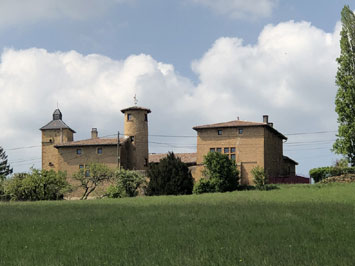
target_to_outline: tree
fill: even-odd
[[[333,151],[346,157],[351,165],[355,167],[355,15],[349,7],[345,5],[341,13],[341,19],[342,25],[340,45],[341,53],[337,59],[338,65],[338,69],[336,77],[336,83],[338,87],[338,91],[335,99],[336,109],[335,109],[338,114],[338,125],[339,123],[337,138],[333,146]]]
[[[28,200],[32,201],[41,200],[59,200],[64,198],[64,193],[68,191],[70,187],[66,179],[66,173],[62,172],[56,172],[53,170],[43,170],[31,169],[31,173],[19,173],[15,174],[10,178],[5,181],[4,186],[4,198],[10,200]]]
[[[267,189],[268,179],[265,173],[265,171],[263,167],[257,166],[251,170],[251,172],[253,176],[253,180],[255,184],[255,187],[260,190],[264,190]]]
[[[145,177],[136,171],[120,169],[119,169],[114,172],[114,176],[115,184],[110,186],[107,190],[107,196],[110,198],[133,197],[138,195],[138,189],[145,181]]]
[[[148,171],[149,185],[148,183],[147,194],[150,195],[173,195],[192,194],[193,184],[193,179],[189,169],[187,165],[181,161],[181,159],[176,157],[173,153],[169,153],[166,158],[161,159],[158,164],[150,164],[150,167]]]
[[[1,146],[0,147],[0,181],[5,179],[7,176],[13,172],[13,170],[8,163],[7,156],[5,152]]]
[[[79,187],[83,188],[84,192],[80,200],[84,200],[88,198],[88,197],[97,187],[99,185],[106,181],[111,180],[113,176],[113,172],[110,168],[103,164],[95,163],[93,163],[88,165],[84,170],[84,168],[79,170],[78,172],[73,175],[73,179],[79,181]]]
[[[223,192],[236,190],[239,184],[239,172],[236,167],[235,161],[229,159],[228,155],[217,152],[209,152],[204,159],[204,163],[205,168],[203,172],[204,178],[199,181],[196,185],[194,191],[198,193],[207,192]],[[208,190],[205,191],[204,187]]]

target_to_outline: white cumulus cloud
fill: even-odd
[[[188,0],[194,3],[199,4],[208,8],[214,11],[218,14],[222,15],[226,15],[233,19],[255,19],[260,18],[269,17],[272,13],[273,8],[277,5],[278,0],[247,0],[249,1],[241,0]]]
[[[336,115],[334,111],[334,99],[336,91],[334,80],[337,66],[335,60],[339,53],[339,24],[333,33],[327,33],[306,22],[288,22],[266,26],[260,34],[256,45],[243,44],[242,39],[229,37],[219,38],[203,56],[191,64],[200,81],[196,84],[177,73],[173,65],[160,62],[148,55],[132,55],[123,60],[116,60],[97,54],[83,55],[73,51],[51,53],[43,49],[36,48],[21,50],[6,49],[2,52],[0,66],[0,118],[1,124],[0,145],[6,148],[33,146],[40,146],[40,133],[39,128],[51,120],[51,116],[58,102],[63,114],[63,120],[77,132],[76,139],[89,138],[91,127],[98,127],[100,136],[116,134],[117,130],[123,131],[123,119],[120,109],[133,105],[133,96],[137,93],[138,104],[152,109],[150,116],[150,133],[170,135],[194,135],[193,126],[200,124],[228,121],[239,117],[244,120],[261,121],[263,114],[269,114],[277,129],[284,133],[336,129]],[[34,159],[39,167],[40,148],[9,151],[9,156],[17,171],[28,166],[30,159]],[[178,153],[186,145],[193,149],[194,139],[164,140],[151,137],[151,152],[175,149]],[[165,146],[159,146],[159,142],[170,142]]]

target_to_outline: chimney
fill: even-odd
[[[263,123],[268,124],[268,115],[263,115]]]
[[[271,122],[270,122],[267,124],[271,127],[273,127],[273,123]]]
[[[98,133],[97,128],[92,128],[91,133],[91,138],[93,139],[98,138]]]

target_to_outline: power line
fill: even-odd
[[[319,134],[334,133],[339,131],[319,131],[317,132],[307,132],[293,133],[289,133],[285,134],[286,136],[299,135],[308,135],[315,134]]]

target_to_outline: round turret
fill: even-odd
[[[146,170],[148,166],[148,157],[149,153],[148,146],[148,115],[152,110],[141,107],[135,106],[120,110],[125,115],[124,120],[124,133],[125,137],[129,137],[131,142],[128,154],[128,168],[136,170]]]

